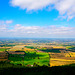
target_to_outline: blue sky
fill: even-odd
[[[0,37],[23,37],[28,38],[26,37],[31,38],[75,38],[75,7],[74,9],[75,5],[75,0],[43,0],[45,1],[41,0],[0,0]]]

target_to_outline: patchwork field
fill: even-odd
[[[7,61],[8,59],[8,54],[7,53],[2,51],[1,53],[0,51],[0,61]]]
[[[31,45],[17,45],[10,47],[5,47],[7,48],[3,47],[0,47],[0,51],[3,52],[6,50],[7,51],[13,51],[12,54],[11,53],[7,59],[6,57],[6,53],[5,56],[0,56],[0,61],[3,61],[10,60],[10,63],[17,64],[21,64],[26,66],[29,65],[33,65],[35,63],[38,65],[43,66],[44,65],[49,66],[49,63],[51,67],[54,66],[58,66],[67,65],[75,63],[75,54],[74,49],[72,49],[72,47],[67,47],[59,46],[55,46],[41,45],[36,45],[38,44],[34,45],[35,44]],[[26,54],[19,53],[15,53],[17,54],[13,53],[15,51],[24,51],[25,53]],[[71,52],[71,48],[72,50]]]
[[[70,53],[66,52],[68,53],[50,53],[51,58],[50,59],[50,66],[60,66],[64,65],[75,64],[75,53],[74,52]]]

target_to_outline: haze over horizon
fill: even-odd
[[[15,38],[75,38],[75,0],[0,0],[0,38],[4,37]]]

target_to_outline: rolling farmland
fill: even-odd
[[[38,43],[40,44],[34,43],[27,43],[25,44],[21,43],[17,44],[19,43],[15,44],[15,42],[12,46],[11,44],[9,48],[8,44],[6,48],[4,44],[4,47],[0,47],[0,53],[1,51],[0,55],[1,53],[5,53],[4,56],[0,56],[0,61],[8,61],[12,64],[17,65],[17,64],[21,65],[19,64],[26,66],[34,66],[32,65],[36,64],[40,66],[44,66],[43,65],[52,67],[53,66],[59,66],[73,64],[75,63],[75,51],[74,53],[75,49],[74,51],[74,46],[66,46],[60,45],[60,46],[57,44],[58,45],[54,44],[52,46],[52,42],[51,44],[49,43]]]

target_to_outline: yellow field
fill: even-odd
[[[34,49],[26,48],[24,48],[23,51],[34,51]]]
[[[13,51],[19,50],[26,51],[34,51],[34,49],[26,48],[24,47],[28,45],[17,45],[15,46],[14,46],[10,49],[8,50]],[[35,50],[36,50],[36,49],[35,48]]]
[[[67,65],[75,63],[75,52],[73,52],[62,50],[62,52],[60,53],[49,53],[51,58],[50,59],[50,64],[51,68],[53,66],[58,66]],[[64,54],[64,52],[65,52],[65,53]]]
[[[49,60],[60,61],[62,62],[63,61],[74,61],[75,63],[75,60],[71,60],[61,59],[52,58]]]
[[[65,53],[65,57],[75,57],[75,52],[68,52],[70,53]]]
[[[75,63],[75,60],[71,60],[61,59],[51,58],[50,60],[50,64],[51,68],[53,66],[58,66],[67,65]]]
[[[11,48],[13,47],[0,47],[0,49],[4,49],[7,48],[5,49]]]
[[[53,48],[58,49],[65,49],[65,47],[61,46],[52,46]]]
[[[14,46],[9,50],[13,51],[14,49],[14,51],[18,50],[22,50],[24,47],[25,46],[27,45],[17,45],[15,46]]]
[[[71,57],[75,57],[75,52],[68,53],[71,55]]]

